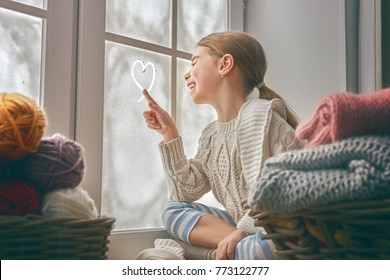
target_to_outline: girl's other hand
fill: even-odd
[[[234,260],[235,258],[234,251],[235,253],[235,248],[238,242],[239,242],[246,236],[244,232],[239,229],[237,229],[221,241],[218,245],[216,253],[216,259],[219,260]]]
[[[145,88],[143,93],[148,103],[150,110],[144,112],[143,115],[146,123],[149,128],[155,130],[163,136],[163,142],[168,142],[178,137],[179,137],[178,131],[176,126],[174,122],[168,113],[158,105],[158,104],[149,94]]]

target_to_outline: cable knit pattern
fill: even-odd
[[[390,197],[390,136],[366,136],[353,137],[337,142],[299,151],[292,151],[281,154],[269,159],[265,164],[262,177],[251,190],[249,194],[248,204],[256,211],[273,210],[271,211],[287,212],[300,210],[309,207],[344,201],[375,198],[384,196]]]
[[[286,118],[285,108],[283,103],[280,99],[275,99],[270,102],[259,99],[264,102],[253,102],[247,103],[246,110],[242,110],[240,113],[237,126],[238,127],[237,140],[241,154],[244,174],[248,184],[251,185],[256,182],[260,175],[260,171],[266,158],[270,157],[270,150],[267,149],[266,145],[265,136],[269,129],[272,112],[276,112],[281,116],[277,118],[285,123],[284,119]],[[279,139],[273,139],[272,146],[279,142]],[[271,138],[275,134],[270,134],[266,136]]]
[[[337,141],[352,136],[367,134],[390,134],[390,87],[370,94],[356,94],[345,92],[332,94],[322,99],[314,115],[309,119],[298,125],[296,133],[299,138],[307,140],[307,147],[312,147]]]
[[[215,121],[205,128],[200,139],[197,153],[193,159],[187,159],[184,153],[182,141],[180,137],[167,143],[163,143],[159,145],[164,167],[168,180],[171,198],[179,201],[192,202],[197,200],[206,193],[211,190],[216,198],[227,210],[234,219],[238,227],[248,234],[256,233],[253,220],[244,208],[243,203],[247,198],[249,187],[259,178],[264,161],[268,157],[277,153],[302,146],[302,142],[295,137],[295,131],[285,122],[285,111],[283,103],[279,100],[268,101],[256,98],[248,100],[242,107],[237,117],[229,122],[223,122]]]

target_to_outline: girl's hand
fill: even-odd
[[[216,259],[219,260],[234,260],[235,258],[234,254],[236,245],[238,244],[238,242],[242,240],[246,235],[242,230],[238,229],[236,230],[230,234],[220,242],[219,242],[216,253]]]
[[[179,135],[177,128],[174,122],[168,113],[158,105],[156,101],[149,95],[146,89],[144,88],[143,93],[148,103],[150,110],[144,112],[143,115],[148,127],[151,129],[155,130],[163,136],[163,142],[168,142],[180,136]]]

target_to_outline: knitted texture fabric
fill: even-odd
[[[15,179],[10,178],[10,179],[0,181],[0,215],[11,215],[24,216],[28,214],[37,214],[40,212],[41,204],[41,197],[40,195],[34,186],[28,184],[21,180]]]
[[[5,159],[12,160],[19,160],[32,153],[36,152],[37,149],[45,132],[47,124],[46,116],[44,110],[31,98],[18,93],[0,93],[0,156]]]
[[[296,130],[296,134],[299,138],[307,140],[306,147],[312,147],[333,142],[353,136],[368,134],[390,134],[390,87],[370,94],[356,94],[345,92],[332,94],[322,99],[314,115],[309,119],[299,124]]]
[[[42,207],[42,213],[45,217],[49,218],[70,217],[78,218],[83,219],[94,219],[98,217],[98,213],[97,209],[93,200],[85,190],[80,187],[75,188],[61,189],[47,193],[43,196]]]
[[[216,249],[214,248],[203,247],[190,244],[186,242],[179,240],[174,240],[183,248],[184,252],[184,258],[187,260],[215,260],[216,256]]]
[[[67,138],[59,133],[43,138],[36,152],[32,153],[16,163],[15,164],[15,169],[17,169],[15,175],[25,181],[36,186],[39,192],[43,194],[63,188],[75,188],[80,184],[84,176],[85,170],[84,153],[84,149],[79,143]]]
[[[253,210],[258,211],[268,210],[282,212],[288,212],[300,210],[308,207],[324,205],[330,203],[390,196],[390,136],[356,136],[347,139],[313,148],[296,151],[292,151],[281,154],[267,160],[264,168],[262,177],[249,193],[248,203]]]
[[[249,234],[257,232],[252,218],[248,214],[242,203],[247,200],[249,187],[259,178],[265,159],[280,152],[297,148],[301,143],[295,136],[295,131],[286,123],[283,103],[279,100],[268,101],[256,98],[248,100],[242,107],[237,117],[229,122],[223,122],[215,121],[205,128],[200,139],[197,153],[193,159],[187,159],[183,149],[183,143],[180,137],[167,143],[163,143],[159,145],[172,199],[179,201],[190,202],[196,201],[206,193],[211,190],[218,201],[225,207],[240,229]]]
[[[180,259],[184,259],[184,250],[181,245],[178,244],[175,240],[169,239],[156,239],[154,242],[155,248],[170,251],[177,255]]]
[[[183,247],[174,240],[170,239],[156,239],[154,242],[155,248],[149,248],[142,251],[136,256],[136,260],[184,260],[184,251]]]
[[[182,260],[181,258],[174,253],[170,251],[164,249],[154,248],[149,248],[144,250],[137,254],[136,259],[137,260]]]

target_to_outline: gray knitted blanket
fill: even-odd
[[[384,197],[390,197],[390,136],[359,136],[345,139],[340,141],[303,150],[286,152],[271,158],[266,161],[261,178],[249,192],[248,205],[255,211],[269,210],[284,213],[300,210],[308,207],[324,205],[337,202]]]

